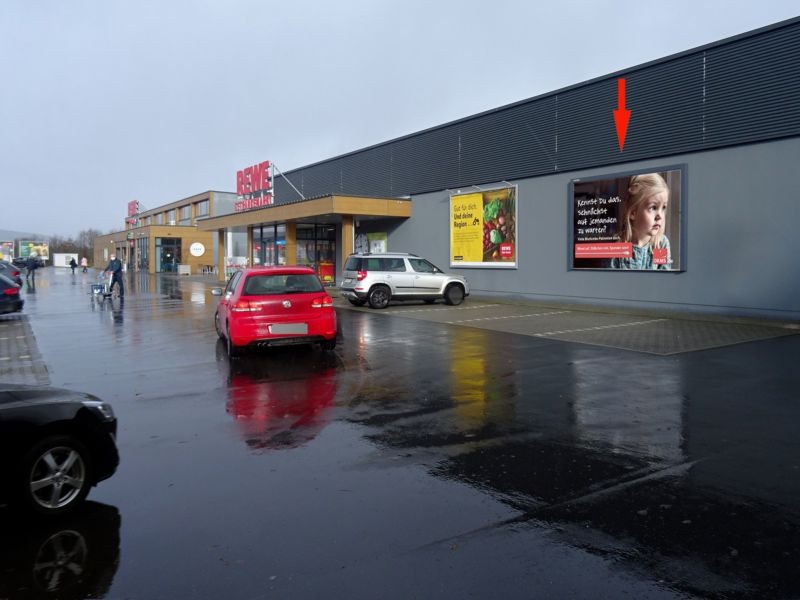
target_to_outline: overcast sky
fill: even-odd
[[[0,228],[69,236],[89,227],[108,231],[122,229],[128,201],[136,198],[148,209],[211,189],[235,191],[235,170],[269,159],[284,171],[613,72],[796,16],[797,1],[633,1],[599,2],[563,0],[547,3],[495,0],[340,0],[333,2],[246,0],[35,0],[4,0],[0,9]]]

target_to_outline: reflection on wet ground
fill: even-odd
[[[74,514],[50,519],[20,519],[18,515],[0,513],[0,529],[3,535],[0,547],[0,598],[16,599],[57,598],[65,599],[102,598],[108,593],[119,564],[120,550],[120,515],[115,507],[93,502],[88,502]]]
[[[312,347],[291,347],[277,350],[267,348],[233,361],[229,361],[224,341],[217,340],[216,356],[228,369],[229,398],[226,405],[227,411],[235,420],[243,438],[250,447],[256,449],[289,449],[311,441],[333,418],[333,405],[337,390],[337,368],[341,366],[335,355],[326,353],[315,353]]]
[[[800,445],[795,434],[798,338],[793,336],[676,356],[657,356],[480,329],[340,309],[340,340],[335,354],[312,348],[262,349],[230,362],[212,327],[214,282],[171,277],[131,279],[124,303],[93,305],[79,281],[47,270],[25,319],[52,384],[87,390],[113,402],[120,420],[121,465],[117,474],[92,492],[92,498],[117,506],[124,518],[122,560],[108,597],[230,598],[291,597],[505,597],[790,598],[800,596],[800,513]],[[4,372],[25,380],[33,371],[22,363]]]

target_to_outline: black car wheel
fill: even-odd
[[[384,285],[376,285],[369,292],[368,300],[371,307],[375,309],[381,309],[388,306],[391,296],[390,289]]]
[[[335,337],[334,339],[328,340],[324,340],[320,345],[323,350],[327,351],[331,351],[335,349],[337,341]]]
[[[444,295],[445,301],[448,305],[457,305],[461,304],[464,298],[464,289],[460,285],[456,284],[451,284],[446,290]]]
[[[78,440],[68,435],[56,435],[44,439],[35,445],[27,454],[23,463],[24,480],[23,485],[23,499],[26,505],[41,514],[56,514],[68,511],[81,502],[87,495],[91,486],[91,460],[87,447]]]
[[[220,339],[225,338],[225,336],[222,330],[218,313],[215,313],[214,320],[215,329],[217,334]]]
[[[357,306],[359,307],[364,305],[366,301],[358,299],[348,298],[348,300],[352,305]]]

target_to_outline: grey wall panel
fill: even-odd
[[[338,161],[341,175],[338,193],[373,196],[395,196],[392,192],[392,163],[391,148],[387,146],[380,146],[369,152],[358,153],[344,157]]]
[[[518,182],[518,270],[482,269],[451,269],[466,276],[477,294],[517,295],[531,299],[569,301],[617,306],[646,307],[792,319],[800,319],[800,265],[794,255],[795,223],[800,222],[800,206],[794,193],[787,193],[787,174],[794,172],[800,152],[800,138],[671,157],[667,160],[652,160],[526,179]],[[568,256],[569,182],[573,178],[612,174],[627,170],[663,167],[679,163],[687,165],[686,224],[686,272],[673,273],[567,270]],[[393,250],[417,252],[445,269],[449,263],[449,195],[443,191],[415,197],[413,216],[390,235],[389,244]]]
[[[599,165],[627,162],[653,156],[663,156],[697,149],[702,143],[702,85],[703,65],[701,56],[688,56],[625,75],[626,85],[626,108],[632,112],[623,151],[619,149],[613,113],[617,106],[617,78],[612,78],[574,89],[559,95],[559,143],[558,162],[559,170],[570,170],[585,167],[589,164]]]
[[[800,135],[800,18],[769,28],[546,95],[461,120],[289,172],[288,176],[307,197],[333,193],[397,196],[582,169]],[[633,112],[623,153],[619,151],[613,117],[617,102],[617,78],[626,78],[627,108]],[[299,197],[278,177],[276,183],[276,202],[294,201]]]
[[[552,173],[556,168],[558,106],[556,97],[548,97],[538,102],[519,105],[464,122],[460,124],[459,168],[459,185],[477,184],[506,179],[513,179],[533,173]]]
[[[800,134],[800,38],[798,25],[740,41],[734,45],[726,45],[705,51],[706,100],[706,145],[715,146]]]
[[[422,134],[402,139],[392,143],[392,188],[398,196],[411,194],[418,190],[426,190],[448,188],[458,184],[458,165],[459,127],[454,125],[431,130]]]

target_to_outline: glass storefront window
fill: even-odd
[[[296,264],[314,268],[322,281],[329,285],[334,283],[335,276],[336,244],[335,240],[336,230],[335,226],[327,225],[297,224],[297,241]]]
[[[191,205],[180,207],[179,212],[180,216],[180,220],[179,225],[191,225]]]
[[[177,268],[181,261],[181,238],[156,238],[155,261],[156,259],[156,272],[177,272]]]
[[[137,248],[137,270],[142,271],[147,271],[149,268],[149,238],[145,237],[141,237],[136,240]]]
[[[275,225],[273,224],[253,229],[253,250],[252,263],[267,266],[286,265],[285,250],[285,224]]]

